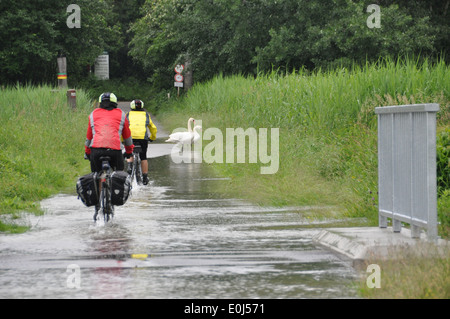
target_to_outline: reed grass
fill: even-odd
[[[0,214],[11,214],[16,215],[22,211],[38,213],[42,213],[38,201],[61,191],[73,191],[77,177],[88,170],[88,163],[83,160],[84,148],[84,143],[89,114],[92,109],[92,103],[82,90],[77,90],[77,106],[75,110],[68,106],[65,90],[58,91],[48,86],[35,87],[19,85],[15,87],[2,88],[0,95],[0,116],[2,123],[0,130]],[[23,227],[16,227],[0,223],[0,231],[24,231]]]
[[[231,177],[231,182],[225,186],[229,192],[262,204],[279,205],[337,205],[344,216],[365,217],[368,224],[377,224],[377,124],[374,108],[380,106],[417,103],[439,103],[441,107],[438,117],[439,132],[450,125],[450,76],[448,66],[442,61],[432,63],[426,60],[401,59],[397,60],[381,59],[377,63],[327,71],[308,72],[301,69],[285,76],[275,72],[260,75],[256,78],[250,78],[239,75],[225,77],[219,76],[208,82],[194,86],[185,97],[173,102],[158,115],[169,128],[184,127],[186,119],[191,116],[202,119],[204,129],[214,126],[223,130],[227,127],[280,128],[280,170],[272,176],[261,176],[256,164],[213,164],[214,169],[226,176]],[[446,211],[445,215],[450,214],[450,207],[443,204],[440,209]]]

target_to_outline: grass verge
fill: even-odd
[[[400,247],[392,248],[388,255],[396,257],[389,259],[374,256],[366,262],[366,266],[371,265],[379,265],[379,287],[374,287],[366,282],[369,274],[361,275],[361,280],[358,284],[358,290],[360,295],[365,298],[372,299],[450,299],[450,249],[429,244],[424,243],[415,247]]]
[[[87,161],[83,161],[85,133],[88,121],[88,116],[92,109],[91,101],[82,90],[77,90],[77,106],[74,111],[67,105],[66,90],[59,91],[47,86],[36,87],[24,86],[3,88],[0,95],[0,117],[3,123],[0,130],[0,215],[9,214],[14,219],[23,211],[41,214],[39,201],[53,194],[63,191],[73,190],[77,178],[89,170]],[[0,221],[0,232],[24,232],[27,227],[8,224]]]

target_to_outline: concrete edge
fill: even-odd
[[[366,252],[366,247],[354,241],[339,234],[334,233],[325,229],[320,231],[312,237],[313,241],[322,245],[334,251],[346,256],[351,259],[361,259],[365,256]]]
[[[354,266],[360,265],[372,257],[390,258],[395,257],[391,255],[392,248],[401,247],[412,247],[421,243],[431,243],[424,234],[419,238],[411,238],[411,230],[403,228],[400,233],[394,233],[392,227],[385,228],[373,227],[351,227],[347,228],[330,228],[318,230],[310,234],[314,242],[323,246],[339,254],[343,255],[352,260]],[[450,241],[441,239],[434,243],[439,247],[450,248]]]

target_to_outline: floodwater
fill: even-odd
[[[218,298],[355,298],[356,292],[353,284],[357,274],[349,261],[312,242],[309,230],[311,225],[302,214],[309,208],[263,208],[249,204],[237,199],[223,198],[214,192],[218,184],[227,181],[211,174],[202,164],[175,164],[167,153],[168,144],[149,144],[149,152],[161,152],[150,160],[150,183],[147,187],[134,185],[132,195],[125,206],[116,207],[114,220],[108,224],[93,224],[93,208],[84,207],[74,194],[59,194],[40,203],[47,213],[42,217],[25,216],[32,229],[24,234],[0,235],[0,298]]]

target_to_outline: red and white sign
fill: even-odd
[[[180,64],[181,65],[177,65],[174,70],[176,70],[174,71],[178,74],[181,74],[182,73],[184,69],[184,65]]]
[[[174,69],[176,73],[175,77],[174,75],[175,83],[174,81],[174,86],[179,88],[182,87],[183,87],[183,83],[184,77],[180,74],[182,73],[184,69],[184,65],[180,64],[178,65],[176,65]]]
[[[176,74],[174,77],[175,81],[178,82],[183,82],[184,78],[181,74]]]

